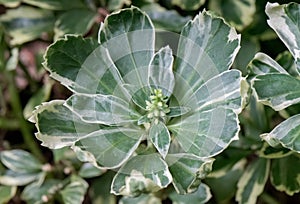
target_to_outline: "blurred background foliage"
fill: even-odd
[[[149,15],[157,29],[175,33],[179,33],[183,25],[204,9],[211,11],[214,15],[221,16],[239,32],[242,36],[241,48],[233,67],[242,71],[243,75],[247,76],[247,65],[258,51],[264,52],[280,63],[287,67],[292,60],[284,45],[278,38],[274,31],[268,26],[265,11],[266,0],[114,0],[50,0],[0,0],[0,146],[1,156],[0,171],[2,176],[0,180],[0,203],[37,203],[53,201],[67,203],[81,202],[88,203],[115,203],[119,201],[126,203],[148,202],[152,199],[153,203],[182,203],[183,198],[168,195],[168,189],[154,198],[144,197],[134,201],[126,198],[121,198],[110,194],[110,183],[114,173],[101,171],[88,164],[83,164],[77,160],[75,155],[67,149],[63,149],[52,151],[41,146],[34,136],[35,128],[28,120],[35,106],[51,99],[65,99],[71,94],[68,90],[55,81],[51,79],[42,66],[43,56],[48,45],[67,34],[76,34],[96,38],[100,24],[108,14],[119,9],[134,6],[141,8]],[[270,108],[257,103],[252,96],[248,105],[240,116],[242,129],[239,141],[232,144],[227,150],[217,157],[214,166],[214,174],[204,182],[210,187],[213,196],[208,203],[235,203],[234,199],[237,189],[237,183],[248,163],[265,154],[266,148],[258,135],[262,133],[269,132],[279,123],[289,116],[299,112],[299,105],[294,105],[282,112],[276,112]],[[297,203],[300,199],[299,193],[290,196],[283,192],[277,191],[268,180],[264,190],[257,203]],[[17,149],[18,161],[24,161],[25,169],[20,168],[7,170],[11,164],[6,158],[10,158],[8,150]],[[282,4],[291,2],[286,0],[272,1]],[[218,170],[226,169],[226,174],[218,175]],[[38,186],[39,182],[44,182],[42,187]],[[299,158],[294,160],[299,163]]]

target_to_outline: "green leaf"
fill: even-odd
[[[38,107],[34,114],[30,119],[30,121],[36,123],[36,127],[38,131],[36,134],[37,138],[42,141],[42,145],[54,149],[60,148],[73,145],[78,139],[87,135],[92,132],[100,129],[99,124],[90,124],[82,122],[79,117],[66,107],[62,104],[66,101],[59,100],[55,100],[50,102],[44,103]]]
[[[81,204],[83,201],[88,187],[88,183],[84,180],[81,178],[77,176],[72,176],[71,178],[71,182],[63,188],[60,192],[60,193],[62,196],[63,202],[66,204]]]
[[[241,30],[248,26],[253,20],[254,15],[256,10],[255,0],[244,0],[240,1],[232,0],[212,0],[210,1],[209,2],[209,9],[217,13],[225,18],[225,20],[231,23],[239,30]]]
[[[125,3],[125,5],[129,5],[131,4],[131,0],[109,0],[108,3],[107,8],[108,6],[108,10],[112,11],[117,10],[122,8]]]
[[[194,112],[210,110],[216,108],[222,107],[231,109],[240,114],[241,110],[242,99],[241,96],[241,83],[242,81],[241,72],[237,70],[230,70],[222,73],[210,79],[201,85],[198,89],[193,91],[194,92],[189,91],[185,94],[183,98],[180,98],[180,105],[186,106],[191,108]]]
[[[184,151],[200,157],[210,157],[218,154],[224,150],[231,142],[238,139],[239,128],[237,115],[230,109],[218,108],[202,112],[198,112],[183,118],[175,118],[168,126],[169,129],[173,134],[175,138],[179,143]]]
[[[35,109],[35,107],[48,100],[50,96],[52,88],[54,82],[51,80],[48,81],[43,86],[43,87],[39,89],[36,93],[33,94],[27,103],[23,110],[23,112],[24,118],[29,119],[32,115],[32,114]]]
[[[298,22],[300,5],[296,3],[292,3],[281,5],[277,3],[267,3],[266,8],[266,13],[269,18],[268,22],[269,26],[273,29],[282,41],[287,47],[294,57],[294,59],[300,58],[300,40],[299,42],[300,36],[299,24]]]
[[[260,53],[257,53],[249,64],[248,67],[248,69],[251,75],[263,75],[271,73],[277,73],[288,74],[288,73],[283,67],[270,57],[268,55],[258,52]]]
[[[69,1],[70,0],[21,0],[25,3],[35,6],[45,9],[58,10],[66,10],[76,8],[81,8],[85,7],[84,3],[80,0],[73,0],[71,5]]]
[[[276,189],[280,191],[284,191],[286,193],[291,196],[295,193],[296,193],[300,192],[300,170],[299,168],[300,164],[300,160],[298,156],[294,154],[287,157],[282,158],[278,159],[272,161],[271,176],[271,181],[273,185]]]
[[[147,85],[148,69],[149,64],[154,54],[154,36],[155,32],[150,18],[142,11],[135,7],[131,7],[130,9],[125,9],[111,14],[106,18],[99,31],[99,43],[106,47],[112,60],[115,64],[126,84],[127,83],[136,86],[140,89]]]
[[[174,187],[178,193],[183,194],[191,193],[197,190],[197,189],[200,184],[200,179],[205,179],[206,175],[210,173],[212,167],[213,159],[202,159],[198,157],[189,154],[181,153],[175,154],[171,153],[167,155],[166,160],[173,178],[172,182]]]
[[[24,188],[21,195],[22,200],[26,201],[26,203],[31,204],[46,203],[53,199],[53,197],[57,191],[61,189],[63,185],[60,180],[48,179],[42,185],[36,182],[29,185]]]
[[[183,107],[180,106],[176,107],[169,107],[170,111],[167,115],[167,116],[172,117],[177,117],[185,114],[189,112],[190,110],[191,112],[191,109],[187,107]]]
[[[98,123],[108,125],[117,125],[124,124],[136,121],[140,116],[131,106],[129,101],[126,101],[113,95],[102,95],[98,94],[90,95],[92,94],[87,95],[83,94],[73,94],[66,102],[66,106],[71,110],[78,114],[82,121],[90,123]]]
[[[261,135],[262,138],[272,146],[274,147],[280,144],[284,147],[297,152],[300,153],[300,134],[299,136],[300,128],[300,114],[291,117],[284,121],[278,125],[269,133],[268,133]]]
[[[146,12],[151,19],[156,29],[163,30],[173,31],[177,33],[181,32],[181,28],[192,18],[189,16],[182,16],[175,10],[169,10],[161,6],[157,3],[152,3],[144,6],[141,9]]]
[[[205,11],[204,11],[187,23],[181,33],[178,48],[176,55],[177,56],[174,67],[176,83],[173,94],[182,106],[189,95],[190,96],[200,88],[205,82],[230,68],[239,49],[240,37],[233,28],[224,23],[223,19],[215,17]]]
[[[201,184],[198,189],[198,190],[190,194],[182,195],[177,194],[174,190],[169,196],[170,198],[173,202],[173,204],[181,204],[192,203],[203,204],[209,201],[212,196],[209,188],[206,184],[201,183]]]
[[[157,89],[161,89],[164,96],[166,96],[170,97],[173,91],[175,85],[175,81],[173,73],[173,60],[172,51],[168,46],[159,50],[153,57],[150,63],[148,76],[149,76],[148,80],[150,88],[151,87]]]
[[[165,158],[168,152],[170,146],[171,138],[170,134],[167,128],[163,122],[159,121],[158,122],[156,125],[155,123],[151,125],[149,132],[149,137],[151,141],[154,145],[163,158]]]
[[[106,48],[97,44],[97,42],[90,38],[84,39],[80,36],[67,35],[64,39],[60,39],[50,46],[46,52],[44,65],[49,72],[51,77],[59,81],[67,87],[76,92],[93,94],[97,93],[102,94],[112,94],[117,92],[116,86],[122,84],[122,79],[121,79],[118,71],[112,61]]]
[[[117,203],[117,199],[116,196],[110,193],[111,185],[115,172],[113,171],[108,171],[104,174],[98,179],[92,180],[94,181],[90,184],[89,193],[90,194],[88,194],[92,200],[92,203],[103,204],[115,204]]]
[[[141,203],[148,204],[162,204],[162,200],[156,197],[152,194],[143,194],[137,197],[125,197],[125,196],[120,199],[119,204],[143,204]]]
[[[79,138],[79,141],[75,143],[75,147],[80,147],[80,150],[86,153],[88,157],[90,157],[87,161],[91,162],[98,166],[102,168],[116,168],[121,166],[133,153],[138,146],[145,133],[143,130],[136,127],[112,127],[110,128],[103,128],[100,130],[91,133],[82,138]],[[76,151],[77,149],[73,149]]]
[[[179,7],[184,10],[196,10],[200,8],[200,6],[204,4],[205,2],[205,0],[171,0],[171,3],[174,5]]]
[[[84,163],[81,167],[78,173],[79,176],[83,178],[91,178],[99,176],[106,172],[105,170],[101,169],[100,169],[96,167],[90,163]]]
[[[137,155],[128,160],[126,164],[122,166],[114,178],[112,186],[111,192],[117,195],[137,196],[143,193],[155,192],[159,190],[168,186],[172,182],[172,177],[168,169],[168,165],[160,158],[159,154],[153,154],[141,155]]]
[[[252,80],[252,87],[254,88],[259,102],[263,103],[263,104],[271,106],[274,110],[278,111],[283,109],[289,106],[300,102],[300,80],[296,78],[286,74],[278,73],[270,73],[272,74],[260,75],[256,77]]]
[[[258,154],[259,156],[264,158],[275,159],[285,157],[293,153],[293,151],[291,151],[288,149],[281,146],[279,146],[273,147],[268,145],[268,143],[264,143],[263,147],[259,150]]]
[[[20,149],[21,150],[10,150],[2,151],[0,154],[0,158],[2,163],[8,168],[13,171],[23,173],[37,172],[41,171],[42,167],[42,164],[31,154],[30,153]]]
[[[244,203],[255,204],[258,196],[262,193],[269,174],[270,164],[270,160],[262,158],[260,158],[250,163],[252,164],[248,165],[245,171],[241,177],[237,185],[238,189],[236,195],[236,200],[240,203]]]
[[[218,203],[225,203],[233,198],[235,194],[237,189],[237,185],[238,181],[243,173],[247,162],[245,158],[241,159],[235,163],[235,159],[230,158],[231,160],[223,158],[219,158],[225,160],[221,161],[217,159],[220,159],[217,157],[215,162],[213,168],[215,170],[216,166],[215,165],[218,161],[223,162],[234,162],[229,168],[226,167],[222,169],[217,171],[212,171],[205,180],[205,183],[207,183],[211,189],[212,193],[213,193],[215,202]]]
[[[7,170],[3,175],[0,175],[0,184],[11,186],[23,186],[28,184],[34,181],[41,181],[44,179],[45,175],[45,173],[43,172],[16,172],[11,170]]]
[[[57,39],[62,36],[66,34],[79,34],[83,35],[87,33],[91,28],[95,21],[96,15],[98,15],[94,12],[90,10],[86,9],[72,9],[61,14],[56,21],[54,30],[55,34],[54,38]]]
[[[8,33],[12,38],[9,43],[13,45],[18,45],[38,38],[44,33],[51,32],[53,27],[54,21],[54,17],[51,11],[44,10],[27,6],[22,6],[15,9],[10,9],[4,14],[0,17],[0,22],[2,22]],[[25,12],[28,15],[24,15]]]
[[[15,186],[0,186],[0,203],[8,203],[10,199],[11,199],[15,196],[17,189],[17,187]]]

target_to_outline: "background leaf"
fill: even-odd
[[[0,17],[0,21],[5,27],[7,31],[12,38],[10,41],[10,44],[15,45],[19,45],[41,37],[42,34],[52,31],[54,23],[54,17],[52,11],[44,10],[27,6],[23,6],[18,8],[9,10],[5,14]],[[24,16],[24,14],[25,13],[28,15]]]
[[[236,200],[240,203],[244,203],[255,204],[258,196],[262,193],[269,174],[270,164],[270,160],[261,158],[259,158],[250,164],[246,169],[242,176],[241,176],[237,186],[238,186],[238,190],[236,194]]]
[[[300,128],[300,116],[299,114],[291,117],[284,121],[278,125],[269,133],[261,135],[262,138],[272,146],[276,146],[276,145],[280,144],[284,147],[297,152],[300,153],[300,138],[299,134]]]
[[[298,193],[300,190],[300,176],[299,178],[300,171],[299,169],[300,161],[299,157],[297,155],[293,154],[293,155],[278,159],[272,161],[271,176],[271,181],[277,190],[282,191],[283,191],[289,195],[293,195],[294,193]]]

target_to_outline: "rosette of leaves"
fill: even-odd
[[[300,82],[299,78],[300,74],[299,58],[300,48],[300,35],[299,30],[300,26],[298,22],[300,5],[296,3],[292,3],[281,5],[274,3],[268,3],[266,7],[266,13],[269,19],[268,24],[274,30],[278,36],[290,51],[290,56],[286,52],[280,55],[277,62],[270,57],[263,53],[258,53],[249,65],[249,75],[254,93],[258,101],[273,108],[275,111],[279,111],[280,115],[287,118],[275,127],[271,132],[260,135],[269,145],[265,145],[261,151],[261,157],[272,158],[272,167],[270,173],[271,181],[277,190],[286,192],[287,194],[292,195],[300,191],[300,183],[299,179],[300,172],[299,168],[300,138],[299,134],[300,128],[300,120],[299,107],[293,106],[300,103]]]
[[[136,196],[142,193],[155,192],[172,184],[178,193],[188,193],[196,191],[201,179],[210,172],[214,156],[220,153],[234,140],[238,139],[239,126],[237,114],[241,112],[242,100],[240,86],[243,79],[239,70],[229,70],[239,49],[240,37],[233,28],[226,24],[223,19],[212,16],[209,12],[203,11],[183,27],[178,44],[177,53],[172,53],[172,49],[167,46],[155,52],[155,30],[148,16],[137,8],[133,7],[112,14],[106,18],[99,31],[98,40],[85,39],[80,36],[68,35],[52,44],[45,55],[44,65],[54,79],[59,81],[74,93],[66,100],[56,100],[44,103],[38,107],[31,118],[38,130],[36,137],[42,141],[42,145],[55,149],[70,146],[82,161],[89,162],[100,168],[117,170],[110,190],[115,194]]]

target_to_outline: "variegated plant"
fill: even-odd
[[[73,95],[66,100],[56,100],[44,103],[38,107],[31,118],[38,130],[36,137],[42,141],[42,145],[55,149],[70,146],[81,160],[93,163],[97,167],[107,169],[115,169],[117,173],[114,178],[111,189],[114,194],[131,195],[138,195],[143,192],[154,192],[166,187],[172,183],[178,193],[187,193],[194,192],[211,168],[213,157],[221,152],[234,140],[238,140],[239,124],[237,115],[241,112],[242,106],[241,88],[242,78],[239,70],[229,70],[240,47],[240,37],[233,28],[226,24],[223,20],[204,11],[186,24],[181,32],[176,54],[167,46],[155,52],[155,30],[149,17],[137,8],[133,7],[109,15],[101,26],[97,41],[79,36],[68,35],[58,40],[48,48],[45,58],[44,66],[50,72],[51,76],[72,91]]]
[[[287,119],[278,125],[269,133],[262,134],[261,138],[267,142],[260,152],[260,156],[268,159],[272,159],[272,168],[270,168],[270,161],[264,161],[260,168],[264,170],[259,179],[261,182],[257,182],[256,189],[252,188],[252,192],[262,192],[270,170],[271,181],[277,190],[286,192],[287,194],[292,195],[300,191],[300,182],[299,178],[300,172],[299,167],[300,161],[299,157],[300,149],[300,114],[293,113],[287,108],[300,102],[300,68],[299,64],[300,60],[300,32],[299,15],[300,5],[295,3],[280,5],[277,3],[268,3],[266,6],[266,13],[269,19],[268,24],[276,33],[291,53],[286,52],[280,55],[278,61],[285,61],[287,66],[282,67],[279,63],[264,53],[257,53],[249,65],[249,78],[251,78],[251,84],[258,102],[260,102],[271,107],[276,111],[280,111],[281,116]],[[242,200],[242,196],[239,196],[240,200]]]

